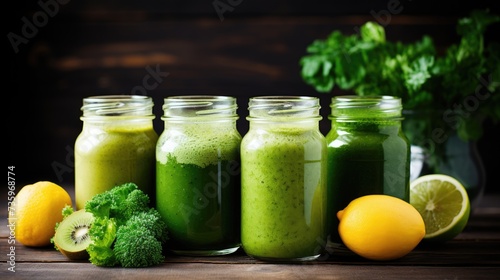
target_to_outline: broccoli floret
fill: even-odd
[[[114,247],[114,250],[116,258],[120,263],[122,267],[145,267],[157,265],[163,262],[164,258],[162,254],[162,247],[161,242],[156,239],[153,235],[146,234],[140,230],[131,230],[133,231],[123,230],[122,226],[118,232],[116,243]]]
[[[164,257],[162,254],[162,246],[167,239],[167,226],[156,209],[152,208],[145,212],[140,212],[130,218],[125,225],[121,226],[118,230],[114,249],[117,261],[124,267],[142,267],[156,265],[164,261]]]
[[[152,208],[146,212],[142,212],[132,216],[122,228],[125,228],[131,231],[134,230],[148,230],[152,234],[154,238],[158,240],[163,244],[168,240],[167,224],[166,224],[157,210]]]
[[[135,183],[127,183],[122,185],[116,186],[110,190],[96,195],[90,200],[86,202],[85,207],[86,211],[94,214],[94,217],[108,217],[115,218],[118,225],[123,225],[132,216],[137,213],[147,211],[149,208],[149,203],[150,201],[148,195],[141,191]]]
[[[115,207],[112,207],[111,212],[111,216],[114,216],[117,220],[118,224],[121,225],[125,224],[131,217],[139,213],[145,212],[149,210],[149,197],[145,193],[138,189],[134,189],[136,190],[131,191],[125,199],[120,202],[120,204]]]
[[[127,223],[126,225],[120,227],[117,233],[116,242],[114,246],[114,251],[117,259],[123,267],[142,267],[151,266],[159,264],[164,261],[164,256],[162,254],[162,243],[161,239],[162,234],[166,228],[163,223],[158,222],[157,216],[153,213],[145,212],[132,217]]]
[[[89,232],[92,242],[87,249],[92,264],[100,266],[111,266],[120,265],[124,267],[142,267],[155,265],[161,263],[164,259],[162,252],[162,247],[167,239],[167,226],[156,209],[149,207],[150,198],[133,183],[127,183],[115,187],[110,190],[95,196],[85,204],[85,211],[94,214],[95,220]]]

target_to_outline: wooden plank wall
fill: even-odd
[[[328,133],[329,94],[318,94],[301,80],[298,61],[312,40],[325,37],[335,29],[351,34],[367,20],[378,20],[385,24],[389,40],[414,41],[426,34],[433,36],[437,45],[444,49],[449,44],[457,41],[455,30],[456,20],[475,8],[484,8],[492,5],[491,1],[467,1],[460,5],[455,2],[437,4],[431,1],[295,1],[245,1],[241,0],[179,1],[97,1],[42,0],[25,3],[6,3],[5,16],[6,35],[11,32],[24,37],[24,41],[15,46],[6,38],[4,43],[7,59],[5,88],[7,108],[3,135],[8,139],[7,154],[7,165],[16,165],[19,181],[51,180],[63,184],[72,184],[72,146],[81,129],[80,108],[84,97],[93,95],[138,93],[152,96],[155,102],[155,128],[160,134],[164,127],[160,119],[163,98],[170,95],[199,94],[233,95],[238,98],[240,118],[238,128],[243,136],[248,130],[246,105],[249,97],[259,95],[308,95],[321,97],[323,119],[321,123],[321,132]],[[480,141],[479,148],[488,169],[488,191],[500,192],[499,183],[493,168],[498,158],[498,125],[487,123],[486,137]],[[144,79],[153,72],[157,73],[156,80],[149,80],[149,89],[144,88]],[[34,30],[29,30],[26,21],[39,24]],[[213,3],[228,10],[218,14]],[[488,32],[488,40],[495,37]]]

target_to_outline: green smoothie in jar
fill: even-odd
[[[145,96],[112,95],[88,97],[84,99],[82,120],[84,121],[83,128],[75,143],[75,197],[77,209],[83,209],[86,202],[96,195],[124,183],[133,182],[153,200],[155,192],[155,149],[158,136],[154,130],[152,121],[154,117],[152,113],[153,102],[151,98]]]
[[[318,128],[319,117],[317,113],[319,106],[315,98],[301,97],[257,97],[250,100],[250,129],[243,138],[241,147],[242,177],[241,237],[243,248],[248,255],[258,259],[274,261],[301,261],[316,259],[323,251],[326,241],[326,203],[327,199],[326,180],[326,143]]]
[[[401,128],[402,115],[401,114],[402,107],[400,98],[389,96],[340,96],[332,98],[330,119],[332,123],[332,128],[326,136],[328,147],[328,175],[330,219],[329,231],[333,242],[341,242],[337,229],[338,225],[337,212],[343,209],[353,200],[361,196],[372,194],[387,194],[409,202],[410,150],[410,145]]]
[[[240,245],[240,149],[241,137],[236,129],[235,122],[237,118],[235,99],[231,97],[213,96],[181,96],[166,98],[164,108],[165,129],[159,138],[156,153],[157,184],[156,189],[156,207],[169,227],[169,237],[167,248],[176,254],[201,256],[230,254],[236,251]]]

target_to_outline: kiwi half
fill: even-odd
[[[72,213],[61,222],[57,228],[54,238],[54,243],[62,254],[73,260],[84,259],[88,259],[89,257],[86,249],[91,242],[89,234],[89,230],[94,218],[92,214],[82,209]]]

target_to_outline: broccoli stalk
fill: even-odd
[[[163,246],[167,238],[167,226],[156,209],[149,207],[149,197],[133,183],[125,183],[103,193],[96,195],[85,204],[85,210],[93,214],[95,219],[89,233],[92,242],[87,249],[90,262],[98,266],[113,266],[120,265],[124,267],[145,267],[160,264],[164,259],[162,252]]]

